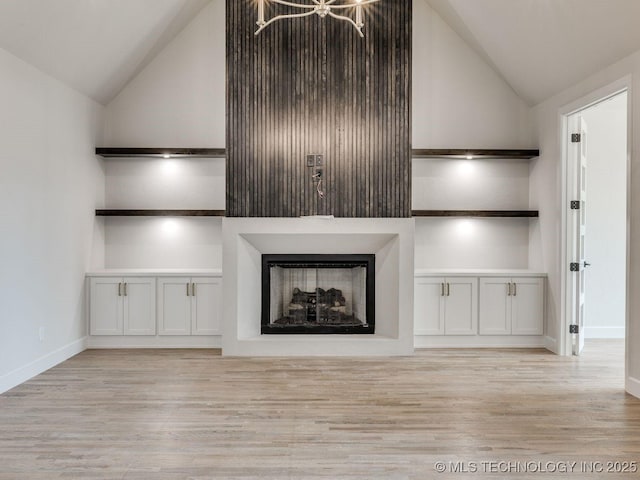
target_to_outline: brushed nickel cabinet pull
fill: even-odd
[[[517,285],[514,281],[513,286],[513,296],[517,296]]]
[[[447,296],[450,296],[450,285],[449,283],[445,284],[447,285]]]
[[[122,283],[120,281],[118,284],[118,296],[121,296],[122,295],[121,292]]]
[[[188,282],[186,285],[186,295],[189,296],[190,296],[190,285]]]
[[[508,285],[508,296],[511,296],[512,295],[511,290],[511,282],[508,282],[507,287]]]
[[[193,297],[194,296],[195,298],[196,294],[196,284],[194,283],[192,283],[192,287],[191,292]]]
[[[124,295],[125,297],[128,296],[127,287],[128,284],[125,281],[124,286]]]
[[[445,284],[443,283],[441,283],[441,296],[445,296]]]

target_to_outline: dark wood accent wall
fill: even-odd
[[[254,36],[257,17],[255,2],[251,0],[226,0],[227,56],[227,217],[295,217],[305,215],[334,215],[338,217],[411,217],[411,182],[410,113],[412,0],[385,0],[365,7],[365,38],[361,38],[350,24],[330,18],[321,19],[316,15],[301,19],[282,20],[271,25],[258,36]],[[305,158],[309,154],[324,155],[323,178],[324,199],[319,198]],[[283,8],[272,5],[267,6],[267,19],[274,10]]]

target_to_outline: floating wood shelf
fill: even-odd
[[[120,216],[159,217],[176,216],[209,217],[225,217],[225,210],[151,210],[115,209],[99,209],[95,211],[97,216]]]
[[[167,155],[173,158],[206,158],[225,157],[227,151],[223,148],[127,148],[112,148],[98,147],[95,154],[107,158],[134,157],[165,158]]]
[[[474,158],[497,159],[531,159],[539,156],[539,150],[535,149],[412,149],[412,158],[458,158],[463,159],[470,156]]]
[[[481,217],[504,218],[512,217],[515,218],[532,218],[539,217],[539,211],[523,210],[412,210],[412,217]]]

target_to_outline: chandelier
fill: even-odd
[[[381,0],[346,0],[342,3],[337,3],[339,0],[310,0],[312,3],[301,3],[294,0],[290,1],[284,0],[258,0],[258,21],[256,22],[259,28],[255,33],[256,36],[269,25],[279,20],[285,19],[306,17],[315,14],[324,19],[327,16],[350,23],[357,31],[361,37],[365,37],[361,29],[364,27],[363,16],[363,5],[375,3]],[[301,10],[301,13],[294,13],[277,15],[266,21],[265,20],[265,3],[269,2],[286,6]],[[348,16],[346,11],[355,9],[355,18]],[[337,11],[344,14],[333,13]]]

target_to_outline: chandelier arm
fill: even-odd
[[[356,29],[360,36],[364,38],[364,35],[361,29],[351,18],[344,16],[335,14],[330,11],[329,10],[328,15],[338,20],[345,21],[352,24],[355,29]]]
[[[273,18],[266,22],[256,31],[254,35],[257,35],[268,26],[273,23],[279,20],[286,19],[295,18],[299,18],[309,16],[315,14],[315,10],[299,14],[293,14],[279,15]]]
[[[331,9],[344,9],[353,8],[379,2],[381,0],[363,0],[359,3],[344,4],[336,5],[331,5]]]
[[[309,9],[313,9],[315,10],[318,4],[318,3],[314,2],[314,4],[299,4],[291,2],[284,0],[270,0],[271,2],[279,4],[296,8]]]

